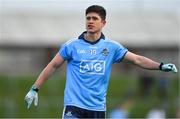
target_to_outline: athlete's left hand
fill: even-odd
[[[175,65],[171,63],[166,63],[168,64],[161,63],[159,67],[160,70],[166,72],[168,72],[173,71],[171,72],[177,73],[178,71]]]

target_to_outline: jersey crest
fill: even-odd
[[[102,55],[107,56],[109,53],[108,49],[106,48],[104,48],[101,53]]]

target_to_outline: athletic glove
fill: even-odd
[[[165,72],[174,71],[172,72],[177,73],[178,71],[175,65],[171,63],[166,63],[168,64],[161,63],[159,67],[160,70]]]
[[[38,93],[38,88],[34,85],[33,85],[25,97],[25,101],[27,105],[27,109],[29,109],[34,99],[34,105],[37,106],[38,104],[38,95],[37,91]]]

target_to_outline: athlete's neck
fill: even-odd
[[[101,32],[95,33],[88,33],[88,32],[84,34],[84,38],[88,41],[90,42],[94,42],[98,40],[101,36]]]

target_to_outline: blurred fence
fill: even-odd
[[[0,8],[0,58],[0,74],[16,74],[18,75],[31,73],[29,74],[39,73],[42,69],[52,58],[62,44],[71,38],[76,37],[85,30],[85,9],[90,5],[95,3],[104,6],[107,10],[107,24],[104,29],[103,32],[107,37],[121,43],[131,51],[151,58],[157,61],[172,62],[179,66],[179,48],[180,44],[179,39],[179,17],[178,6],[179,2],[176,0],[167,0],[161,1],[157,0],[147,1],[120,1],[112,0],[111,2],[103,1],[94,2],[96,1],[83,2],[79,0],[75,2],[71,1],[61,1],[51,2],[44,0],[40,1],[36,4],[37,1],[33,0],[30,3],[22,0],[2,0]]]

